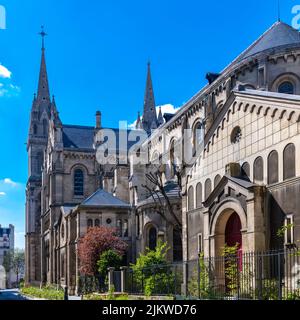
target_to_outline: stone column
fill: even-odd
[[[187,296],[188,292],[188,264],[189,263],[185,262],[183,264],[183,281],[181,289],[181,292],[183,296]]]
[[[109,268],[108,269],[108,289],[111,290],[112,290],[114,285],[113,276],[115,268],[111,267]]]
[[[120,268],[121,272],[121,293],[125,293],[126,291],[126,274],[128,267],[125,266]]]

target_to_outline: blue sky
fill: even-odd
[[[90,0],[85,2],[74,0],[0,0],[0,5],[5,6],[7,30],[0,30],[0,131],[2,139],[0,163],[0,224],[5,225],[11,223],[16,226],[16,245],[24,248],[25,200],[25,187],[27,176],[27,158],[25,144],[28,130],[29,116],[33,94],[36,90],[39,70],[41,41],[37,34],[43,23],[49,35],[46,39],[46,55],[51,94],[55,94],[62,122],[70,124],[94,125],[95,110],[101,109],[103,116],[103,125],[117,127],[119,119],[132,122],[136,119],[137,111],[142,110],[143,99],[146,76],[147,60],[151,60],[153,80],[157,106],[171,104],[176,108],[182,105],[206,83],[205,76],[206,72],[217,72],[221,70],[262,33],[277,20],[277,0],[258,0],[243,2],[235,0],[221,1],[178,0],[126,1],[116,0],[112,1]],[[281,19],[290,24],[293,17],[291,10],[299,2],[282,0]]]

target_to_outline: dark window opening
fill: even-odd
[[[278,92],[280,93],[287,94],[294,94],[294,87],[292,83],[288,81],[284,81],[286,82],[281,83],[278,88]]]

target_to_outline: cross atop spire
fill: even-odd
[[[46,64],[45,53],[45,45],[44,40],[45,36],[47,36],[46,32],[44,30],[44,26],[41,26],[41,31],[39,34],[42,38],[42,54],[41,61],[39,78],[38,89],[37,99],[39,103],[46,104],[50,103],[50,96],[48,80]]]
[[[281,5],[280,0],[278,0],[278,22],[282,21],[281,20]]]
[[[45,50],[45,44],[44,40],[47,35],[48,34],[44,31],[44,27],[42,24],[41,28],[41,32],[39,34],[42,38],[42,50]]]

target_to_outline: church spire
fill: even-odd
[[[143,123],[143,128],[146,132],[150,133],[151,129],[153,129],[157,128],[157,119],[155,103],[151,73],[150,62],[148,62],[148,69],[145,94],[144,102]]]
[[[140,113],[139,111],[138,114],[136,124],[136,128],[137,130],[142,129],[142,123]]]
[[[37,99],[39,103],[44,101],[49,102],[50,102],[50,95],[48,79],[46,66],[45,51],[45,44],[44,39],[47,35],[44,30],[44,29],[43,25],[40,34],[42,38],[42,51],[41,62],[39,78]]]

